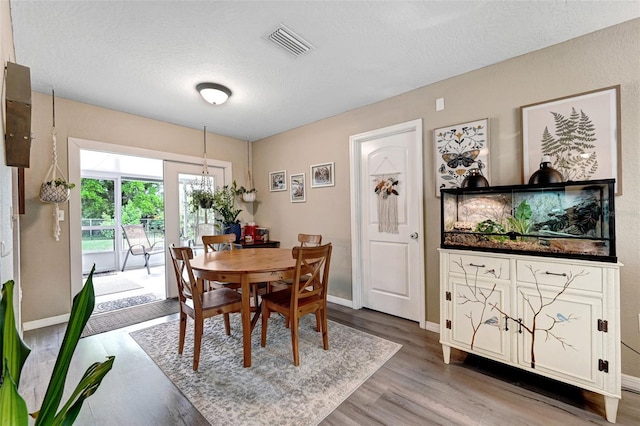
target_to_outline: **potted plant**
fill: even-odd
[[[94,308],[95,299],[92,279],[95,269],[95,264],[83,288],[74,298],[69,320],[59,353],[40,409],[30,415],[35,418],[34,425],[58,425],[74,423],[85,400],[95,393],[106,375],[112,368],[116,356],[108,356],[106,361],[93,363],[86,371],[66,403],[60,408],[67,376],[73,355],[84,328]],[[0,417],[3,425],[29,425],[28,409],[24,400],[18,392],[19,383],[22,369],[31,350],[21,339],[16,327],[13,306],[14,281],[6,281],[2,287],[0,298],[0,342],[5,343],[0,346],[0,368]]]
[[[223,233],[236,233],[236,241],[241,240],[241,229],[238,216],[242,210],[236,207],[235,204],[236,197],[241,194],[240,190],[237,186],[235,180],[232,185],[225,185],[219,188],[217,188],[214,194],[214,203],[213,208],[223,224]]]
[[[44,202],[55,203],[63,203],[69,200],[70,194],[70,190],[76,186],[75,184],[67,182],[64,178],[56,178],[55,179],[43,182],[41,186],[40,196],[40,200]]]
[[[195,188],[190,192],[191,200],[191,206],[192,212],[196,212],[199,208],[206,209],[210,209],[214,207],[215,201],[215,195],[212,191],[207,188]]]
[[[247,189],[243,186],[239,187],[239,191],[242,196],[243,201],[248,202],[254,202],[256,199],[256,195],[257,191],[255,188]]]

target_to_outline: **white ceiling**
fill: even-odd
[[[198,129],[205,125],[210,132],[253,141],[400,94],[460,74],[539,49],[640,16],[640,0],[624,1],[293,1],[43,1],[10,0],[17,62],[31,68],[32,90],[69,99]],[[264,40],[281,22],[313,45],[313,51],[297,58]],[[229,86],[234,95],[222,106],[207,105],[194,88],[205,80]]]

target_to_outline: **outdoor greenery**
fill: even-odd
[[[35,420],[34,425],[69,425],[73,424],[81,409],[84,401],[96,392],[106,374],[111,370],[115,357],[109,355],[105,362],[96,362],[89,366],[65,404],[60,408],[67,376],[72,358],[82,332],[94,308],[95,300],[92,279],[95,267],[93,268],[83,288],[74,298],[69,320],[59,353],[40,409],[30,414]],[[31,350],[22,340],[16,328],[13,304],[14,281],[7,281],[2,287],[0,305],[0,367],[1,373],[0,400],[0,417],[3,425],[29,425],[29,413],[25,402],[18,392],[22,369]]]
[[[162,182],[134,180],[123,180],[121,185],[122,207],[121,224],[137,224],[143,222],[157,223],[160,228],[164,221],[164,210],[163,187]],[[83,219],[101,219],[101,225],[109,226],[115,224],[114,211],[115,207],[114,192],[114,181],[109,179],[103,179],[83,178],[81,182],[81,198]],[[113,239],[113,231],[105,230],[91,234],[99,239]]]

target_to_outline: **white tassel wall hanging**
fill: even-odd
[[[59,223],[61,219],[59,205],[68,201],[70,196],[70,190],[76,185],[68,182],[64,174],[58,165],[57,158],[57,144],[55,122],[55,98],[54,91],[52,91],[53,107],[53,117],[51,133],[52,141],[52,163],[42,183],[39,197],[42,202],[50,203],[54,204],[53,214],[54,218],[53,235],[57,242],[59,239],[61,231]]]
[[[397,186],[399,182],[399,172],[392,174],[385,174],[377,176],[374,181],[375,185],[374,191],[377,195],[378,231],[382,233],[387,233],[398,234],[398,193]]]

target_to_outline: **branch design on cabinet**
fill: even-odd
[[[551,339],[558,342],[564,350],[570,349],[577,350],[566,338],[558,334],[553,330],[556,325],[562,323],[580,319],[572,314],[566,316],[559,312],[554,317],[546,313],[544,314],[551,319],[551,324],[545,327],[538,326],[538,318],[544,309],[554,304],[559,297],[565,292],[577,277],[588,275],[584,270],[575,274],[571,272],[556,273],[547,271],[543,272],[535,271],[531,265],[526,265],[526,268],[531,272],[537,294],[533,297],[529,297],[524,291],[520,290],[521,297],[532,312],[532,317],[531,324],[527,325],[522,318],[516,318],[500,309],[496,303],[492,304],[492,310],[496,310],[505,316],[506,320],[511,320],[518,324],[518,333],[525,331],[529,333],[531,337],[530,353],[531,359],[531,368],[535,368],[535,352],[536,332],[539,331],[545,333],[545,342]],[[565,281],[558,292],[552,297],[545,301],[538,279],[538,274],[544,274],[565,277]]]
[[[469,320],[472,331],[470,346],[473,350],[476,336],[482,325],[492,326],[499,328],[500,322],[498,318],[494,315],[488,318],[487,309],[488,308],[495,305],[491,305],[490,300],[496,289],[496,284],[494,283],[492,288],[487,293],[477,286],[478,275],[483,268],[484,274],[499,279],[502,271],[496,273],[495,269],[488,269],[483,265],[476,265],[471,262],[468,266],[475,269],[473,276],[473,284],[470,284],[469,275],[461,259],[458,261],[452,261],[463,271],[464,277],[464,287],[468,290],[468,294],[458,293],[457,295],[458,305],[464,305],[469,304],[475,306],[479,306],[479,317],[474,320],[474,313],[477,312],[472,306],[465,315]]]

